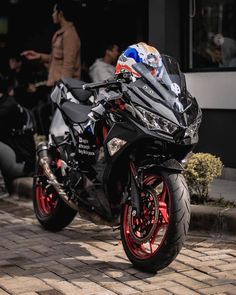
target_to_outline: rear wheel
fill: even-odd
[[[189,194],[184,177],[180,174],[174,174],[163,172],[159,174],[146,175],[144,178],[143,187],[141,194],[141,200],[142,214],[140,217],[136,216],[136,212],[129,203],[124,204],[121,214],[121,236],[124,249],[128,257],[135,267],[147,272],[153,272],[165,268],[173,261],[180,251],[185,240],[189,226],[190,220],[190,201]]]
[[[34,182],[34,192],[33,199],[34,211],[37,218],[40,224],[47,230],[58,231],[70,224],[74,218],[77,212],[68,206],[58,195],[55,190],[52,186],[48,184],[47,179],[43,172],[41,167],[38,164],[36,175]]]

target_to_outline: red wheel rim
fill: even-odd
[[[37,208],[40,214],[40,215],[45,217],[50,216],[53,212],[57,204],[58,200],[57,195],[54,193],[49,193],[47,187],[43,188],[43,185],[41,181],[40,180],[40,176],[44,175],[43,174],[41,170],[42,169],[39,169],[38,178],[36,185],[36,188],[35,188]]]
[[[130,252],[138,259],[143,260],[150,258],[155,255],[164,241],[169,223],[170,201],[169,195],[166,183],[159,176],[151,175],[146,177],[143,184],[144,189],[141,194],[143,210],[143,215],[139,218],[133,213],[135,213],[130,204],[125,204],[124,211],[123,228],[125,240]],[[154,184],[158,182],[158,186],[156,188]]]

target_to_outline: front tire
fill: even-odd
[[[37,165],[36,172],[36,176],[34,180],[33,192],[34,190],[33,199],[33,203],[35,215],[42,227],[47,230],[52,231],[59,231],[71,223],[77,213],[77,211],[68,206],[58,195],[55,190],[51,187],[47,185],[47,177],[43,174],[42,169],[39,165]]]
[[[184,242],[188,231],[190,220],[190,198],[186,182],[182,174],[163,172],[156,174],[152,174],[144,176],[143,188],[141,195],[141,200],[143,215],[138,218],[132,208],[131,204],[127,203],[124,205],[121,213],[121,235],[123,246],[127,256],[136,268],[148,272],[155,272],[168,266],[173,261],[180,251]]]

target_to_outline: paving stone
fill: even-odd
[[[184,248],[183,249],[182,251],[181,249],[181,253],[185,255],[190,257],[195,258],[202,256],[204,256],[207,254],[200,252],[202,251],[197,251]]]
[[[215,273],[214,274],[215,277],[221,279],[235,280],[236,283],[236,270],[229,270],[231,271],[226,271]]]
[[[110,283],[105,283],[103,286],[103,287],[116,293],[125,295],[128,294],[132,294],[138,291],[136,290],[138,289],[132,288],[126,285],[119,282],[112,282]]]
[[[145,295],[169,295],[174,293],[167,292],[169,291],[161,290],[158,289],[158,290],[143,292],[140,294]],[[137,295],[141,293],[135,293],[131,295]]]
[[[47,284],[63,294],[68,295],[76,294],[80,294],[82,289],[74,285],[69,282],[65,281],[56,282],[50,281],[51,282]]]
[[[193,269],[193,267],[184,263],[180,262],[176,260],[175,260],[169,265],[170,269],[173,269],[174,271],[178,271],[180,272],[189,270]]]
[[[209,266],[197,266],[196,265],[195,270],[198,270],[203,273],[211,275],[215,275],[213,274],[219,271],[213,267]]]
[[[55,259],[61,264],[69,268],[74,271],[77,270],[77,271],[81,269],[85,264],[77,259],[76,259],[72,257],[62,257],[58,259]]]
[[[18,293],[24,293],[34,291],[43,291],[51,289],[51,288],[42,281],[36,278],[32,277],[15,277],[17,278],[12,278],[1,282],[0,284],[4,289],[5,290],[11,294]]]
[[[182,272],[182,275],[186,275],[186,276],[191,278],[197,280],[204,282],[205,281],[211,280],[215,277],[209,275],[196,270],[189,270],[191,271],[186,271]]]
[[[202,257],[199,257],[199,260],[204,261],[214,260],[225,259],[229,259],[231,256],[227,254],[223,254],[225,253],[222,254],[210,255]]]
[[[59,276],[52,272],[43,272],[39,274],[37,274],[34,276],[40,279],[46,283],[49,283],[53,281],[54,282],[58,282],[64,280],[63,277]]]
[[[182,254],[181,252],[177,257],[176,260],[177,261],[181,263],[187,264],[188,265],[192,267],[194,267],[196,265],[200,264],[200,260],[198,259],[193,258]]]
[[[216,267],[214,266],[225,264],[225,261],[223,260],[217,259],[213,259],[215,260],[200,261],[202,262],[198,264],[197,267],[202,266],[202,267],[205,266],[209,266]]]
[[[103,286],[90,280],[86,278],[82,278],[84,279],[75,280],[77,279],[72,280],[73,284],[74,284],[80,287],[84,293],[89,294],[87,295],[100,293],[102,294],[104,292],[110,293],[109,292],[115,294],[108,289],[110,288],[106,288],[105,285],[106,283],[103,282]]]
[[[217,294],[221,292],[225,292],[225,290],[228,294],[230,292],[232,294],[236,294],[236,286],[231,284],[224,284],[226,285],[222,285],[208,288],[203,289],[199,289],[199,292],[203,293],[201,294],[206,294],[208,295],[213,294]]]
[[[214,267],[220,271],[233,270],[235,270],[236,272],[236,262],[230,263],[229,261],[229,263],[216,266]]]
[[[138,289],[143,292],[148,292],[146,291],[152,292],[157,290],[161,290],[166,289],[171,287],[175,287],[179,286],[179,284],[173,281],[168,280],[164,281],[165,280],[159,282],[147,284],[143,284],[137,285],[137,289]]]
[[[206,283],[209,283],[207,284],[213,287],[214,286],[224,285],[229,284],[235,284],[236,282],[236,280],[235,279],[225,278],[220,279],[216,278],[218,279],[210,280]]]
[[[181,275],[181,276],[178,281],[176,278],[174,281],[186,287],[189,287],[193,289],[193,290],[197,290],[201,288],[209,286],[207,284],[197,280],[187,277],[183,275]]]
[[[9,293],[0,288],[0,295],[9,295]],[[34,293],[34,295],[35,295],[35,294]],[[37,294],[36,293],[36,295],[37,295]]]
[[[186,287],[179,285],[177,286],[168,288],[166,289],[174,294],[179,295],[196,295],[200,294]]]
[[[54,289],[45,291],[37,292],[38,295],[60,295],[64,294],[62,293],[61,292]]]

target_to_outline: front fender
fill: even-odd
[[[184,169],[182,165],[175,159],[169,159],[167,160],[161,164],[157,166],[162,170],[166,170],[178,172],[182,172]]]

